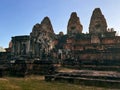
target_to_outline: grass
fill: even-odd
[[[103,88],[99,87],[91,86],[78,85],[65,83],[53,82],[48,82],[44,81],[43,77],[41,76],[31,76],[23,78],[18,78],[8,77],[0,78],[0,90],[107,90],[107,88]]]

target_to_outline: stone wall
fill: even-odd
[[[33,29],[30,35],[30,44],[31,42],[30,48],[31,54],[35,56],[32,57],[37,57],[41,58],[43,54],[47,54],[46,55],[50,53],[50,50],[52,50],[54,46],[55,35],[53,30],[52,25],[49,18],[47,17],[45,17],[40,24],[36,24],[33,28]]]
[[[120,59],[119,55],[120,57],[120,53],[108,53],[110,52],[106,53],[108,52],[104,53],[100,52],[102,53],[89,53],[83,54],[79,54],[79,59],[82,60],[119,60]]]
[[[27,35],[23,36],[18,36],[12,37],[12,54],[15,55],[28,55],[29,53],[30,47],[30,43],[29,36],[25,36]]]

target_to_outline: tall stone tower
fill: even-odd
[[[45,17],[41,23],[42,29],[43,29],[48,33],[54,34],[54,31],[50,20],[49,17]]]
[[[94,10],[92,15],[91,18],[89,28],[89,33],[92,34],[99,34],[102,33],[100,34],[107,32],[107,27],[106,18],[105,20],[104,16],[101,11],[100,8],[95,8],[95,10]]]
[[[83,27],[80,22],[79,17],[78,17],[76,12],[73,12],[70,17],[69,22],[68,20],[67,30],[67,34],[70,35],[82,33]]]
[[[54,37],[55,39],[55,35],[50,19],[47,17],[45,17],[39,25],[39,23],[35,25],[34,26],[32,31],[30,35],[30,45],[31,53],[36,57],[40,57],[40,59],[43,55],[44,54],[48,54],[50,50],[52,50],[54,46],[53,43]]]

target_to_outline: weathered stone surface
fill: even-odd
[[[30,39],[28,35],[23,35],[25,36],[18,36],[12,37],[12,46],[13,44],[12,51],[13,56],[14,55],[19,55],[17,56],[22,55],[28,55],[29,53],[29,43]]]
[[[30,37],[31,37],[31,48],[32,54],[35,54],[35,57],[41,57],[43,53],[44,54],[48,54],[49,52],[53,47],[53,41],[55,37],[55,36],[52,26],[50,19],[47,17],[46,17],[42,20],[41,24],[37,24],[34,26]]]
[[[79,17],[78,17],[76,12],[73,12],[70,17],[67,28],[67,34],[69,35],[73,34],[82,33],[83,27],[80,22]]]
[[[14,64],[13,62],[12,64],[9,72],[10,73],[10,77],[11,76],[24,77],[26,74],[27,70],[27,66],[25,60],[15,60]]]
[[[88,70],[74,70],[71,72],[63,70],[66,72],[58,72],[57,74],[49,75],[45,75],[45,81],[55,81],[53,82],[57,81],[62,82],[66,82],[76,84],[89,85],[96,86],[113,88],[117,89],[120,88],[119,86],[120,82],[120,73],[104,71],[97,71],[93,70],[95,71],[90,70],[92,71]]]
[[[106,18],[105,20],[104,16],[101,11],[100,8],[95,8],[95,10],[94,10],[92,15],[91,18],[89,28],[89,33],[103,33],[107,32],[107,27]]]
[[[78,60],[97,60],[99,61],[104,59],[105,60],[119,60],[120,58],[119,56],[120,52],[120,37],[115,35],[116,32],[112,29],[107,30],[107,24],[105,19],[100,9],[98,8],[96,8],[93,12],[93,14],[91,18],[90,27],[90,33],[85,33],[87,34],[82,33],[82,26],[80,23],[79,17],[77,16],[76,12],[73,12],[70,17],[68,24],[67,30],[67,34],[64,35],[61,31],[59,34],[55,34],[53,30],[52,25],[49,18],[47,17],[44,18],[41,23],[36,24],[33,28],[31,35],[30,33],[30,38],[25,39],[20,37],[16,37],[12,38],[13,44],[13,53],[16,55],[25,55],[25,53],[29,55],[33,58],[36,59],[36,58],[39,59],[43,60],[45,58],[49,59],[50,58],[54,59],[55,60],[63,60],[67,59]],[[102,54],[103,52],[103,56]],[[111,56],[110,54],[111,52]]]
[[[53,64],[52,60],[34,60],[33,65],[33,66],[32,70],[33,74],[44,74],[42,75],[47,74],[52,74],[56,72],[56,68]]]
[[[31,33],[30,34],[31,37],[37,37],[41,29],[41,25],[38,23],[34,25]]]
[[[65,34],[63,32],[59,32],[59,36],[63,36]]]
[[[41,23],[42,29],[49,33],[54,34],[54,31],[50,20],[49,17],[45,17]]]
[[[38,33],[43,33],[41,32],[45,33],[43,32],[48,33],[54,34],[54,31],[50,20],[49,17],[45,17],[39,25],[39,23],[35,24],[32,30],[31,36],[34,37],[36,37],[40,34]]]

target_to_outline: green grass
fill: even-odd
[[[53,82],[48,82],[44,81],[43,77],[39,76],[30,76],[28,77],[22,78],[18,78],[8,77],[0,78],[0,90],[108,90],[105,88],[90,86],[78,85],[65,83]]]

